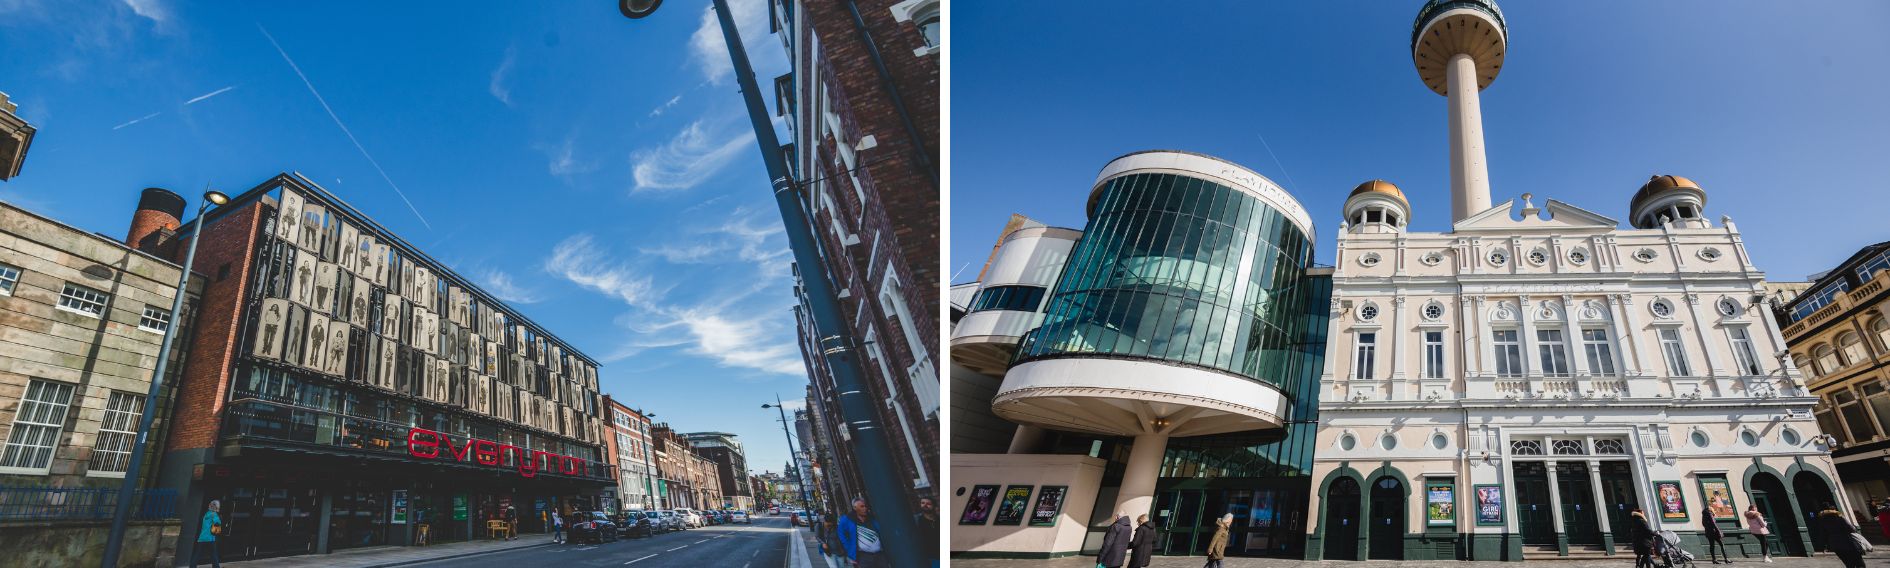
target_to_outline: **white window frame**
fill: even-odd
[[[1684,342],[1677,327],[1664,327],[1657,330],[1657,337],[1661,347],[1661,351],[1666,362],[1666,369],[1671,377],[1686,377],[1693,376],[1691,366],[1686,356]]]
[[[1827,343],[1813,347],[1813,358],[1819,375],[1828,375],[1834,373],[1843,366],[1835,347]]]
[[[896,22],[903,22],[912,21],[919,29],[924,46],[914,51],[915,55],[923,57],[938,52],[943,41],[942,32],[943,19],[938,0],[906,0],[889,7]],[[923,35],[923,26],[919,17],[929,15],[937,19],[939,37],[936,42]]]
[[[77,385],[41,379],[33,379],[29,383],[26,393],[21,399],[7,438],[0,447],[0,474],[46,475],[55,458],[64,433],[63,427],[68,417],[72,400],[77,391]],[[20,453],[38,451],[44,449],[43,465],[5,465]],[[36,435],[36,440],[25,440],[25,436]]]
[[[144,404],[144,395],[111,390],[94,444],[86,475],[90,477],[102,477],[123,478],[129,465],[131,450],[135,442]],[[116,457],[115,463],[101,464],[102,459]]]
[[[1536,329],[1539,362],[1538,363],[1545,376],[1558,377],[1564,377],[1571,376],[1566,340],[1561,329]]]
[[[1846,366],[1853,365],[1870,360],[1871,356],[1868,349],[1864,344],[1863,338],[1857,333],[1847,331],[1839,335],[1837,343],[1839,350],[1842,355]]]
[[[57,309],[96,318],[103,318],[105,313],[109,308],[111,298],[109,294],[86,286],[66,282],[61,292],[57,305]],[[83,306],[96,304],[97,311],[88,310]],[[68,305],[70,302],[79,306]],[[98,296],[93,298],[87,296]]]
[[[1753,345],[1751,334],[1746,326],[1729,326],[1727,330],[1729,341],[1735,356],[1735,361],[1738,366],[1737,371],[1750,376],[1759,376],[1765,374],[1763,367],[1758,358],[1756,350]]]
[[[173,320],[172,315],[167,309],[147,304],[140,316],[139,329],[150,332],[161,334],[166,333]],[[156,325],[151,324],[156,321]]]
[[[19,267],[4,263],[0,263],[0,296],[12,296],[17,285],[23,274],[23,270]]]
[[[1365,331],[1356,333],[1352,376],[1354,380],[1372,380],[1375,364],[1376,340],[1376,332]]]
[[[1439,331],[1423,331],[1424,366],[1422,370],[1422,378],[1431,379],[1444,379],[1445,367],[1445,349],[1443,336],[1445,332]]]
[[[1496,375],[1500,377],[1522,377],[1527,375],[1528,367],[1522,352],[1520,330],[1515,328],[1492,329],[1491,342]],[[1506,373],[1503,371],[1506,358],[1505,353],[1508,349],[1508,359],[1513,372]],[[1504,334],[1510,335],[1508,340],[1503,339]]]
[[[1582,328],[1582,340],[1583,350],[1589,364],[1589,372],[1596,376],[1615,376],[1619,374],[1615,364],[1613,343],[1609,333],[1605,328]],[[1599,339],[1593,338],[1589,334],[1599,334]]]

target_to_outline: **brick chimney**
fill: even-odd
[[[126,238],[126,244],[147,253],[168,259],[175,248],[174,238],[186,205],[185,199],[173,192],[160,188],[148,188],[143,190]]]

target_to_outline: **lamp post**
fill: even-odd
[[[912,480],[903,475],[893,454],[891,441],[880,423],[876,401],[870,397],[854,338],[838,305],[833,286],[821,264],[821,256],[801,200],[801,186],[793,178],[774,131],[727,0],[712,0],[734,71],[771,183],[777,207],[800,275],[821,352],[835,384],[841,419],[853,437],[856,461],[869,505],[879,512],[878,524],[891,566],[919,566],[928,564],[918,544],[909,496]],[[629,19],[645,18],[661,6],[663,0],[619,0],[620,12]]]
[[[794,468],[801,500],[801,506],[804,510],[810,508],[811,504],[807,492],[805,477],[800,470],[797,455],[783,406],[777,393],[777,402],[771,405],[766,403],[762,404],[763,409],[773,408],[777,410],[783,427],[784,436],[787,440],[790,453],[790,467]]]
[[[212,204],[220,206],[229,202],[229,196],[217,191],[206,191],[193,224],[190,243],[177,285],[177,290],[170,310],[171,318],[163,337],[126,471],[117,496],[112,525],[101,564],[104,568],[116,568],[143,460],[144,452],[154,417],[170,353],[183,319],[182,312],[197,247],[200,240],[205,211]]]

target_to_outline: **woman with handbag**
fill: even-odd
[[[217,539],[221,532],[220,505],[219,500],[211,500],[208,505],[205,513],[201,521],[199,536],[196,541],[191,566],[195,568],[203,558],[207,549],[212,568],[220,568],[220,560],[217,548]]]
[[[1831,503],[1826,502],[1816,519],[1817,526],[1824,535],[1826,548],[1839,557],[1846,568],[1864,568],[1863,554],[1872,549],[1872,545],[1858,532],[1856,525]]]
[[[1774,562],[1770,554],[1769,525],[1757,508],[1756,504],[1750,504],[1744,515],[1751,533],[1757,540],[1762,553],[1762,561],[1769,563]]]

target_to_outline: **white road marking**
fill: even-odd
[[[626,565],[633,564],[637,562],[658,556],[659,555],[654,554],[646,556],[623,563]]]
[[[683,549],[688,547],[690,545],[683,545],[685,546],[676,547],[676,548],[669,549],[666,551],[675,551]]]
[[[691,544],[699,544],[707,542],[713,539],[703,539]]]
[[[751,553],[751,559],[757,557],[759,553],[759,549],[756,549],[752,555]]]

